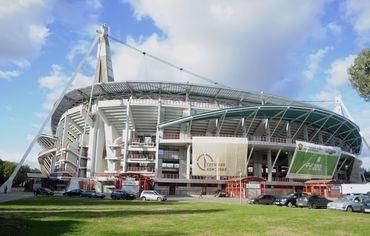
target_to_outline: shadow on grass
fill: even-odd
[[[32,219],[20,218],[14,218],[10,216],[4,217],[0,216],[0,228],[1,230],[0,235],[4,236],[9,235],[9,236],[20,235],[62,235],[66,233],[71,233],[76,230],[79,226],[83,223],[78,221],[72,220],[65,220],[59,221],[55,220],[51,221],[45,221]]]
[[[123,205],[131,206],[140,205],[161,205],[182,204],[176,200],[172,200],[163,202],[150,201],[132,200],[121,200],[99,199],[94,199],[78,197],[47,197],[43,196],[41,197],[36,197],[0,203],[0,207],[5,206],[42,206],[46,205],[63,206],[78,206],[95,205],[93,206],[102,205],[118,205],[116,206]]]
[[[175,209],[169,209],[147,210],[84,210],[79,209],[73,210],[65,210],[61,209],[55,210],[47,210],[39,209],[41,210],[19,209],[10,209],[6,211],[1,213],[0,214],[0,218],[3,213],[7,217],[13,218],[24,217],[41,218],[48,217],[59,217],[77,219],[109,218],[122,217],[150,216],[151,215],[155,216],[162,215],[175,215],[204,214],[215,213],[225,211],[220,209],[183,209],[179,210]]]

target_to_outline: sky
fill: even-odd
[[[364,102],[352,87],[348,79],[347,70],[361,50],[370,46],[370,1],[354,0],[336,1],[260,0],[201,0],[152,0],[148,1],[112,0],[108,1],[98,0],[0,0],[0,88],[0,159],[18,162],[61,92],[96,35],[96,30],[103,22],[110,26],[110,35],[182,67],[232,87],[286,97],[301,101],[327,101],[314,104],[334,110],[334,96],[340,96],[370,144],[370,103]],[[115,81],[174,81],[206,84],[205,82],[158,63],[112,41],[111,48]],[[96,51],[90,57],[73,84],[73,88],[91,85],[94,72]],[[37,168],[37,157],[40,147],[35,146],[26,163]],[[360,156],[366,169],[370,167],[370,152],[365,148]],[[50,126],[43,133],[51,133]]]

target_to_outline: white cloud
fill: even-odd
[[[354,29],[357,34],[360,45],[362,45],[370,42],[369,40],[370,34],[370,1],[356,0],[348,0],[342,5],[344,6],[345,16],[350,20],[353,25]]]
[[[49,111],[53,105],[59,97],[64,89],[67,83],[71,78],[72,74],[66,74],[61,66],[53,64],[51,70],[50,75],[39,78],[38,82],[40,88],[46,89],[47,95],[46,99],[42,106],[45,109]],[[91,85],[92,81],[92,77],[79,73],[72,84],[70,89],[82,87],[86,86]],[[43,112],[36,114],[41,117],[46,114]]]
[[[0,159],[3,160],[14,162],[18,163],[20,161],[23,154],[23,153],[12,151],[10,150],[0,149]],[[39,148],[35,148],[28,156],[24,164],[28,165],[32,168],[39,168],[39,165],[37,159],[37,154],[40,150]]]
[[[307,80],[311,80],[315,77],[317,72],[320,68],[320,64],[322,61],[322,60],[329,51],[332,50],[332,47],[325,47],[325,48],[317,50],[317,51],[313,53],[308,56],[307,66],[308,68],[303,73],[305,79]]]
[[[0,30],[2,33],[0,48],[0,59],[13,60],[22,59],[32,57],[38,54],[41,47],[44,43],[49,31],[47,24],[51,22],[51,7],[54,1],[34,0],[22,1],[24,0],[14,0],[12,1],[8,1],[7,4],[1,4],[0,9]]]
[[[147,17],[151,18],[164,35],[158,35],[154,34],[148,38],[135,40],[127,38],[130,43],[155,55],[170,61],[185,68],[204,75],[225,84],[243,89],[266,90],[272,91],[272,85],[282,79],[283,75],[289,68],[289,56],[293,49],[309,38],[321,32],[322,28],[319,21],[325,2],[321,1],[306,1],[302,2],[282,1],[270,1],[266,2],[256,1],[129,1],[133,7],[137,20]],[[198,80],[175,72],[170,68],[163,66],[137,55],[121,46],[120,48],[115,48],[113,59],[116,80],[159,80],[201,82]],[[301,83],[297,79],[294,83]],[[283,89],[291,89],[287,87]]]
[[[342,27],[338,24],[335,22],[331,22],[329,23],[328,23],[326,27],[333,35],[337,37],[341,35],[340,34],[342,33]]]
[[[339,87],[345,85],[349,83],[349,77],[347,72],[348,68],[352,65],[356,56],[357,55],[349,55],[349,56],[335,60],[331,65],[331,67],[326,71],[327,75],[327,80],[329,85],[335,87]]]
[[[17,70],[5,71],[0,70],[0,79],[3,79],[10,80],[14,78],[19,76],[20,75],[20,71]]]
[[[98,9],[102,8],[102,5],[101,0],[86,0],[87,5],[92,8]]]
[[[42,0],[13,0],[0,3],[0,31],[2,32],[1,36],[0,51],[0,79],[5,79],[9,80],[21,75],[22,71],[30,66],[29,60],[35,57],[40,53],[41,49],[44,44],[49,32],[48,24],[52,22],[51,14],[51,10],[54,0],[50,1]]]

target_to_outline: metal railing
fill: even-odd
[[[162,173],[161,176],[161,178],[172,179],[179,179],[179,174],[169,173]]]
[[[154,172],[154,168],[150,167],[129,167],[128,166],[127,171],[136,172]]]
[[[152,155],[144,154],[130,153],[126,156],[130,159],[138,159],[153,160],[155,159],[155,155],[151,154]]]

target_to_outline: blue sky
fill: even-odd
[[[228,1],[164,0],[160,1],[88,0],[67,1],[49,0],[0,0],[0,29],[3,33],[0,39],[0,131],[0,159],[18,161],[66,82],[94,37],[99,24],[108,23],[111,35],[174,63],[227,85],[241,89],[260,91],[299,100],[319,100],[332,101],[336,95],[340,95],[357,122],[366,138],[370,141],[370,104],[363,101],[351,87],[346,71],[358,53],[370,44],[370,1],[353,0],[341,1],[246,1],[240,0]],[[204,82],[156,63],[112,42],[111,46],[115,80],[151,80]],[[92,55],[73,87],[90,85],[94,69],[94,55]],[[35,157],[40,147],[35,147],[27,162],[33,166],[37,166]],[[333,102],[317,104],[332,110],[335,106]],[[366,167],[370,167],[369,159],[363,158]],[[365,150],[362,157],[370,156],[369,151]]]

